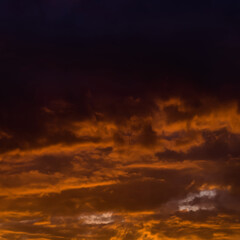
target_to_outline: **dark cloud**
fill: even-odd
[[[156,153],[156,155],[160,160],[173,161],[182,161],[187,159],[196,160],[224,161],[228,161],[232,159],[238,159],[240,154],[238,146],[239,138],[239,134],[235,134],[229,133],[226,129],[222,129],[218,131],[202,131],[202,135],[204,139],[204,143],[198,146],[194,146],[186,152],[182,152],[170,150],[166,150],[162,152]],[[179,134],[175,134],[175,136],[170,136],[171,140],[172,139],[178,138]],[[191,133],[185,133],[188,135]]]

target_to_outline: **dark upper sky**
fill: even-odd
[[[117,74],[125,72],[147,76],[159,74],[174,75],[178,77],[190,78],[190,81],[217,83],[224,80],[230,74],[231,80],[238,79],[238,71],[239,29],[238,25],[239,17],[239,4],[238,0],[228,1],[124,1],[21,1],[7,1],[3,0],[0,7],[1,15],[1,40],[2,56],[4,64],[3,68],[10,71],[14,68],[19,71],[27,67],[41,68],[42,63],[45,67],[57,67],[63,70],[75,68],[82,71],[112,71]]]

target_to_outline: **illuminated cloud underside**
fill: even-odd
[[[184,114],[195,110],[187,107],[180,99],[170,99],[166,101],[156,101],[157,107],[151,115],[143,117],[134,116],[118,124],[113,120],[103,120],[92,119],[81,121],[69,121],[64,127],[67,131],[83,141],[51,143],[41,147],[32,147],[24,149],[12,149],[1,153],[1,177],[0,222],[1,228],[0,233],[1,239],[15,239],[19,238],[36,239],[165,239],[237,239],[240,233],[238,194],[239,189],[237,169],[239,171],[238,149],[236,141],[240,141],[238,135],[239,129],[237,120],[239,116],[234,102],[215,109],[209,109],[201,114],[194,113],[191,118],[173,121],[169,121],[166,107],[175,107],[179,110],[175,114]],[[54,134],[60,133],[64,129],[56,127]],[[228,108],[229,114],[223,114]],[[53,134],[51,128],[47,134]],[[9,134],[1,135],[8,138]]]

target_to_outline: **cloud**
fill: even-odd
[[[108,224],[114,222],[114,220],[112,218],[112,214],[111,212],[107,212],[105,213],[98,214],[86,215],[82,215],[77,218],[84,221],[82,222],[85,224],[97,225],[100,224]]]
[[[207,200],[214,199],[212,198],[216,197],[216,190],[202,190],[198,193],[192,194],[190,193],[186,198],[179,201],[179,210],[182,211],[189,211],[208,210],[214,210],[215,208],[215,206],[210,202],[196,202],[197,199],[201,199],[206,198]]]
[[[1,238],[6,239],[96,239],[191,239],[195,240],[208,239],[218,240],[220,238],[232,240],[239,234],[238,214],[240,210],[238,206],[239,196],[239,149],[238,109],[236,101],[219,102],[215,97],[212,104],[208,104],[209,100],[201,100],[195,104],[183,97],[158,98],[154,96],[147,102],[141,97],[125,97],[117,96],[110,103],[107,96],[100,101],[89,93],[84,99],[91,105],[87,107],[88,113],[80,114],[75,102],[59,100],[53,101],[41,109],[42,119],[40,124],[43,131],[29,138],[12,129],[8,134],[21,145],[12,146],[6,145],[1,154],[0,200],[1,228]],[[0,141],[11,141],[7,137]],[[112,108],[115,103],[118,111]],[[24,144],[19,140],[24,137]]]

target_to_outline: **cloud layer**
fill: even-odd
[[[191,100],[178,97],[144,99],[125,96],[121,103],[115,102],[117,111],[108,107],[113,103],[95,101],[89,108],[89,116],[78,117],[76,102],[68,102],[64,99],[49,103],[38,110],[42,118],[40,124],[43,131],[28,138],[17,131],[2,129],[1,140],[6,144],[1,153],[0,199],[1,225],[1,239],[155,239],[237,239],[240,233],[239,212],[239,147],[239,123],[238,102],[234,100],[221,101],[215,98],[199,98],[199,106],[191,105]],[[7,144],[19,138],[25,138],[15,148]],[[121,110],[126,101],[127,105]],[[150,100],[151,104],[146,103]]]

